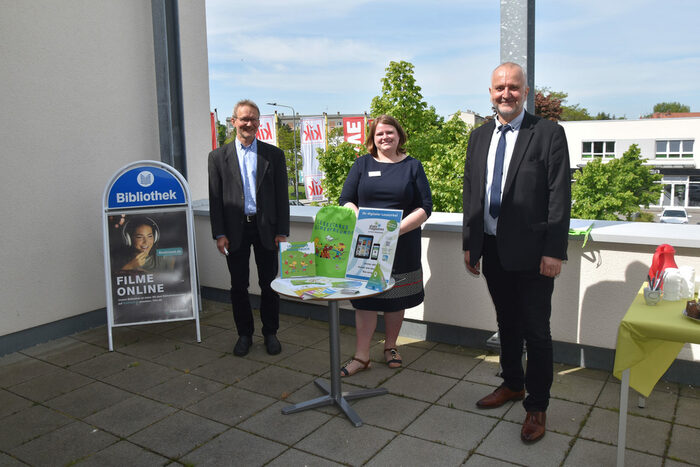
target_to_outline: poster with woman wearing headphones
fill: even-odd
[[[188,247],[188,237],[186,213],[183,209],[175,211],[131,214],[113,214],[108,217],[110,252],[110,267],[112,274],[114,324],[141,323],[177,319],[193,318]]]

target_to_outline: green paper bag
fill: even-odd
[[[314,243],[316,258],[316,275],[335,278],[344,278],[345,276],[356,219],[354,211],[350,208],[338,206],[325,206],[319,210],[316,216],[310,240]]]

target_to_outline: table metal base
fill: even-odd
[[[362,421],[347,401],[357,399],[386,394],[388,390],[384,388],[358,390],[350,392],[342,392],[340,380],[340,357],[339,334],[339,307],[337,301],[328,300],[329,318],[330,360],[330,387],[325,379],[315,379],[315,384],[324,391],[326,395],[290,406],[283,408],[282,413],[286,415],[314,408],[330,405],[337,405],[356,427],[362,426]]]
[[[287,407],[282,409],[282,414],[290,414],[306,410],[329,405],[337,405],[345,414],[355,427],[361,426],[363,422],[347,401],[352,400],[380,395],[388,393],[387,389],[383,388],[371,389],[366,389],[349,392],[343,392],[334,396],[331,393],[331,389],[326,380],[321,379],[317,379],[313,382],[326,393],[326,395]]]

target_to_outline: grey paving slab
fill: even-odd
[[[231,309],[230,309],[232,305],[228,304],[229,310],[224,312],[220,312],[205,316],[200,318],[200,323],[221,328],[230,330],[234,328],[234,324],[233,317]]]
[[[39,405],[35,405],[4,418],[0,424],[0,450],[6,451],[23,443],[72,422],[71,419],[51,409]]]
[[[266,465],[269,467],[286,467],[293,466],[316,467],[327,467],[340,466],[342,465],[329,460],[294,449],[289,449]]]
[[[463,380],[498,387],[503,383],[503,379],[499,376],[500,370],[499,357],[497,356],[488,355],[469,371]]]
[[[19,352],[16,352],[0,356],[0,370],[7,366],[13,365],[20,362],[26,362],[32,360],[31,358]]]
[[[569,375],[602,381],[607,381],[612,377],[609,371],[605,371],[558,363],[554,363],[553,368],[555,376],[565,376]]]
[[[146,390],[169,379],[179,376],[182,372],[146,361],[142,360],[136,360],[131,363],[127,369],[110,375],[100,379],[107,383],[121,388],[130,391],[138,393]]]
[[[628,396],[628,405],[627,409],[629,414],[634,414],[645,417],[650,417],[671,422],[674,416],[678,395],[678,388],[660,387],[657,386],[645,401],[645,407],[642,408],[638,407],[639,394],[635,390],[630,390]],[[599,407],[604,408],[619,410],[620,392],[621,385],[612,380],[607,382],[595,405]]]
[[[464,377],[468,372],[480,362],[479,360],[455,353],[443,352],[434,350],[430,350],[421,356],[415,361],[408,366],[408,368],[419,371],[460,379]]]
[[[461,465],[468,467],[506,467],[514,465],[518,465],[512,463],[484,456],[480,454],[472,454],[466,462]]]
[[[673,460],[669,458],[666,458],[664,465],[664,467],[688,467],[688,465],[695,465],[693,466],[700,465],[700,464],[689,464],[685,462],[677,461]]]
[[[0,419],[24,409],[33,405],[33,402],[25,398],[19,396],[8,391],[0,389]]]
[[[613,466],[616,466],[617,454],[617,450],[616,446],[582,439],[577,439],[563,465],[567,467]],[[661,457],[626,449],[625,454],[625,465],[637,467],[659,467],[663,465],[663,458]]]
[[[47,375],[51,373],[57,372],[61,369],[54,365],[29,357],[18,358],[6,365],[0,366],[0,387],[7,388],[30,380],[37,377]]]
[[[236,428],[232,428],[180,459],[183,463],[199,467],[242,466],[262,466],[285,450],[287,446],[241,431]]]
[[[149,467],[159,465],[164,465],[170,462],[170,460],[127,441],[121,441],[105,448],[74,464],[85,467],[122,467],[126,466],[133,467]]]
[[[41,402],[71,391],[87,384],[93,381],[86,377],[70,371],[59,369],[57,371],[42,375],[11,387],[12,392],[37,402]]]
[[[120,402],[132,396],[132,394],[118,388],[99,382],[93,382],[89,384],[45,402],[46,405],[65,414],[81,419],[112,405]]]
[[[231,353],[237,339],[238,335],[234,330],[222,329],[222,332],[216,334],[202,339],[202,342],[198,344],[202,347],[219,352],[226,353]]]
[[[4,453],[0,452],[0,463],[3,467],[7,467],[26,466],[27,464],[18,460],[15,458],[8,455]]]
[[[314,379],[313,376],[284,368],[269,366],[251,375],[237,383],[236,386],[260,393],[277,399],[284,398],[293,392]]]
[[[329,333],[328,329],[324,329],[313,326],[309,326],[303,323],[301,323],[277,332],[277,337],[283,344],[286,343],[294,344],[307,347],[324,340],[327,341],[329,338]]]
[[[460,346],[461,345],[456,345],[441,343],[435,343],[435,346],[431,350],[442,352],[452,353],[466,357],[470,357],[474,358],[487,356],[486,355],[490,353],[486,350]],[[480,358],[479,360],[484,359]]]
[[[282,408],[289,405],[283,402],[277,402],[254,415],[237,426],[244,430],[287,445],[292,445],[328,421],[332,416],[317,411],[311,410],[303,411],[298,413],[285,415],[281,413]]]
[[[679,385],[680,387],[680,396],[684,397],[699,398],[700,398],[700,386],[686,385]]]
[[[458,409],[470,411],[492,417],[500,418],[512,407],[517,406],[522,407],[521,402],[509,402],[500,407],[491,409],[481,409],[476,406],[476,402],[487,395],[493,392],[496,388],[492,386],[466,381],[460,381],[437,401],[437,404]]]
[[[183,371],[191,371],[223,355],[221,352],[218,352],[196,345],[181,343],[175,350],[152,360],[156,363]]]
[[[133,363],[138,360],[136,357],[116,352],[106,352],[95,357],[72,365],[68,367],[69,370],[91,378],[98,379],[106,377],[110,375],[126,369]]]
[[[80,421],[76,421],[41,436],[11,450],[11,454],[31,465],[68,465],[74,461],[85,457],[117,441],[116,437]]]
[[[362,420],[366,424],[372,425],[394,431],[400,431],[404,429],[429,407],[429,403],[391,394],[384,395],[351,401],[351,405]],[[352,390],[349,388],[344,388],[344,390]]]
[[[104,409],[84,419],[84,421],[107,431],[113,433],[122,437],[126,437],[174,413],[176,409],[155,401],[139,396],[132,396],[132,397]]]
[[[120,349],[130,345],[132,345],[152,337],[152,334],[145,331],[144,332],[145,327],[120,327],[112,328],[113,346],[114,349]],[[100,345],[100,343],[103,339],[105,347],[108,347],[108,334],[105,328],[102,339],[92,343],[96,345]]]
[[[196,337],[196,326],[194,321],[191,321],[190,323],[165,332],[162,335],[170,339],[174,339],[186,343],[198,345]],[[224,331],[224,329],[220,327],[212,326],[200,322],[200,329],[201,339],[205,340],[215,335]]]
[[[531,445],[524,444],[520,439],[520,433],[522,425],[504,421],[500,421],[477,449],[477,453],[493,458],[524,465],[551,466],[559,466],[568,450],[571,437],[553,432],[548,431],[540,441]]]
[[[395,437],[395,433],[387,430],[367,425],[356,428],[344,417],[335,417],[321,428],[312,433],[296,444],[295,448],[338,462],[354,465],[360,465],[376,455],[389,441]]]
[[[147,359],[152,360],[176,350],[183,345],[181,342],[156,335],[148,335],[142,339],[119,348],[120,352],[125,354],[134,356],[141,359]]]
[[[581,403],[592,404],[597,400],[605,384],[604,380],[575,375],[572,372],[568,374],[555,374],[554,377],[552,387],[550,392],[552,397]]]
[[[339,335],[339,341],[341,354],[349,357],[353,355],[355,350],[356,344],[356,338],[355,334],[341,333]],[[323,351],[328,352],[330,351],[330,345],[329,340],[328,331],[326,331],[326,338],[319,341],[309,346],[312,348]]]
[[[246,377],[266,367],[267,364],[249,359],[236,357],[230,354],[225,354],[191,371],[193,373],[226,384],[232,384],[240,381]]]
[[[453,466],[460,465],[467,456],[466,452],[455,448],[414,438],[404,435],[400,435],[394,439],[365,465],[369,467],[398,466],[407,466],[411,465],[416,466]]]
[[[148,448],[158,453],[171,458],[177,458],[210,440],[227,429],[227,426],[190,413],[180,411],[152,425],[129,437],[128,440],[134,443]]]
[[[663,455],[671,427],[670,423],[631,415],[627,418],[627,433],[626,447],[656,455]],[[594,407],[579,437],[602,442],[617,445],[617,436],[619,412],[611,411]]]
[[[317,376],[327,373],[329,370],[330,360],[328,352],[324,352],[320,350],[308,348],[304,348],[298,352],[288,357],[277,362],[278,365],[306,373]]]
[[[499,420],[472,413],[440,406],[432,406],[405,429],[404,433],[421,439],[467,451],[475,449],[486,435],[491,431]]]
[[[190,374],[185,374],[166,381],[143,392],[144,396],[178,408],[184,408],[197,402],[218,392],[224,388],[224,384],[198,376]]]
[[[405,369],[381,385],[393,394],[402,395],[429,402],[435,402],[459,382],[457,379],[415,371],[410,369]]]
[[[563,400],[552,398],[547,412],[547,428],[548,430],[571,436],[576,436],[580,430],[591,409],[591,406]],[[517,403],[512,405],[511,409],[505,414],[504,419],[516,423],[523,423],[526,415],[526,411],[521,403]]]
[[[33,357],[56,365],[61,367],[65,367],[88,359],[104,353],[106,350],[101,347],[67,337],[25,349],[21,352]]]
[[[233,387],[229,387],[187,408],[188,411],[230,426],[234,426],[254,414],[275,403],[276,399],[246,390]]]
[[[191,320],[183,320],[181,321],[168,321],[162,322],[143,325],[137,325],[139,329],[152,334],[162,335],[172,330],[184,326],[192,325],[193,321]]]
[[[676,414],[675,423],[686,425],[697,428],[700,428],[700,399],[689,397],[679,397]]]
[[[671,442],[668,453],[669,457],[691,463],[700,464],[700,429],[676,425],[673,428]]]

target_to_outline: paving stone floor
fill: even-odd
[[[28,465],[145,466],[165,465],[220,466],[368,465],[373,466],[491,466],[514,465],[543,466],[613,466],[616,458],[619,382],[607,372],[556,365],[545,439],[528,447],[518,439],[524,412],[520,402],[487,411],[477,409],[474,402],[499,385],[497,356],[484,351],[404,338],[399,343],[405,367],[393,371],[383,364],[383,335],[375,334],[372,352],[373,368],[343,380],[343,389],[385,387],[390,394],[350,402],[365,424],[355,429],[336,408],[326,407],[285,416],[279,411],[286,405],[321,396],[313,379],[329,376],[328,324],[283,314],[279,334],[284,352],[274,357],[266,353],[259,333],[250,354],[242,359],[230,353],[236,337],[228,304],[205,300],[201,322],[202,342],[197,344],[193,321],[114,328],[115,352],[108,352],[105,326],[32,347],[0,358],[0,466]],[[700,465],[700,388],[661,381],[640,410],[635,393],[630,394],[626,460],[629,466],[665,466]],[[354,347],[354,327],[341,328],[341,354],[348,359]]]

